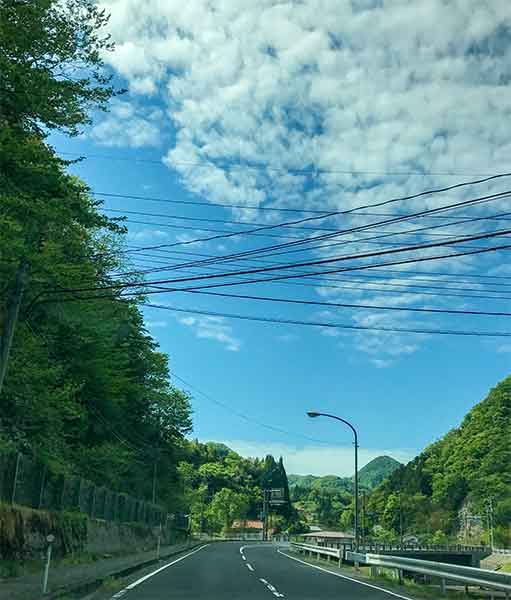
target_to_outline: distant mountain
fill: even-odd
[[[322,476],[306,475],[294,475],[290,474],[288,478],[290,489],[297,487],[308,489],[328,490],[335,491],[351,490],[353,485],[351,477],[341,477],[333,475]],[[378,486],[381,482],[401,465],[398,461],[388,456],[381,456],[372,460],[359,471],[359,480],[360,486],[370,490]]]
[[[350,477],[340,477],[333,475],[322,476],[306,475],[292,475],[288,475],[289,488],[299,487],[307,490],[314,489],[330,490],[335,491],[348,489],[352,486]]]
[[[361,487],[372,489],[379,485],[381,483],[398,468],[402,466],[400,462],[389,456],[379,456],[371,461],[361,469],[359,471],[359,483]]]

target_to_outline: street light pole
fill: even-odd
[[[358,435],[356,429],[351,423],[340,417],[331,414],[308,411],[307,415],[312,418],[322,416],[334,419],[342,422],[348,426],[352,431],[354,435],[355,455],[355,464],[354,487],[354,499],[355,509],[354,522],[355,544],[355,552],[357,552],[359,547],[359,529],[358,525],[359,507],[358,473]]]

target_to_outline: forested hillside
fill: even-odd
[[[59,158],[48,143],[48,134],[53,131],[74,136],[88,124],[93,110],[108,109],[108,100],[117,93],[105,73],[101,56],[112,48],[110,40],[100,35],[107,18],[93,0],[6,2],[1,8],[0,71],[0,452],[20,452],[43,461],[51,472],[78,475],[115,490],[152,500],[154,475],[155,501],[170,510],[191,513],[195,524],[216,532],[236,518],[257,515],[263,486],[288,488],[284,465],[270,457],[263,461],[243,459],[225,447],[188,441],[185,437],[192,429],[192,413],[189,396],[172,384],[167,359],[146,329],[141,310],[145,297],[120,291],[118,283],[135,281],[124,239],[126,231],[120,220],[106,218],[86,184],[68,173],[69,163]],[[279,510],[285,526],[294,516],[288,505]]]
[[[291,499],[305,515],[309,521],[327,526],[338,527],[342,525],[346,528],[350,528],[351,506],[353,495],[353,477],[341,477],[333,475],[322,476],[304,475],[288,475]],[[381,456],[372,460],[359,471],[359,485],[362,492],[371,490],[393,471],[400,466],[399,462],[387,456]]]
[[[371,461],[359,470],[359,484],[361,488],[371,490],[379,484],[401,466],[400,462],[388,456],[379,456]]]
[[[390,537],[399,535],[400,529],[400,512],[402,512],[404,532],[418,534],[441,541],[447,536],[465,539],[475,542],[488,541],[488,519],[493,511],[496,546],[511,545],[511,377],[508,377],[491,390],[487,397],[468,413],[459,427],[447,433],[444,437],[427,448],[413,461],[397,470],[372,493],[368,501],[367,510],[369,527],[377,523],[385,529]],[[480,525],[468,527],[467,523]]]

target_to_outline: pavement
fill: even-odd
[[[165,563],[112,595],[112,600],[270,600],[276,598],[287,598],[295,600],[380,600],[411,600],[411,598],[343,575],[334,569],[312,565],[285,550],[270,544],[239,542],[223,542],[201,546]]]
[[[49,574],[49,591],[48,598],[56,597],[66,590],[82,590],[93,589],[106,579],[121,572],[128,574],[130,570],[138,569],[142,565],[156,559],[156,551],[152,550],[118,557],[114,557],[97,561],[75,565],[61,565],[51,568]],[[0,600],[41,600],[42,572],[10,579],[0,579]],[[190,547],[190,542],[180,544],[161,547],[160,555],[162,558],[169,557],[186,550]]]

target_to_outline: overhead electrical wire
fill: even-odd
[[[311,275],[360,270],[385,266],[397,265],[456,257],[477,254],[491,251],[507,249],[511,248],[511,244],[454,254],[436,256],[410,259],[385,263],[375,263],[368,265],[354,267],[354,266],[331,270],[313,273],[290,274],[273,276],[269,278],[259,279],[248,279],[240,281],[233,281],[210,284],[185,288],[180,289],[207,289],[215,287],[233,286],[295,278],[307,277]],[[67,301],[100,298],[108,298],[112,299],[112,295],[88,296],[84,297],[76,296],[76,292],[82,292],[108,290],[119,290],[138,287],[143,288],[149,284],[145,283],[137,283],[133,282],[129,283],[82,289],[63,290],[56,290],[59,292],[71,292],[74,297],[65,299]],[[207,275],[205,276],[184,278],[151,282],[152,286],[156,285],[181,282],[200,279],[210,279],[218,275]],[[50,302],[58,300],[58,296],[49,298],[44,302]],[[31,306],[38,302],[41,294],[32,300]],[[139,295],[154,293],[149,291],[139,291]]]
[[[330,248],[338,246],[343,246],[351,244],[376,244],[397,246],[402,245],[398,242],[382,242],[375,241],[395,235],[404,235],[437,236],[446,239],[452,239],[458,237],[455,235],[450,235],[431,233],[425,234],[420,232],[431,229],[435,229],[458,224],[466,224],[467,220],[463,220],[453,224],[443,224],[407,230],[400,232],[388,232],[365,238],[360,238],[353,240],[345,240],[341,242],[330,242],[326,244],[321,244],[313,246],[309,246],[306,250],[302,249],[297,249],[280,252],[266,253],[262,256],[277,256],[300,252],[309,251],[313,249],[317,249]],[[216,256],[209,259],[191,261],[178,265],[184,267],[197,266],[220,262],[235,262],[233,261],[225,261],[222,256]],[[468,222],[475,222],[486,219],[485,217],[473,217]],[[469,249],[476,248],[476,246],[468,246],[462,246]],[[154,268],[152,272],[156,272],[163,269]],[[240,260],[248,260],[251,258],[246,258],[240,257]],[[511,213],[499,213],[502,214],[511,214]],[[149,269],[146,273],[151,272]]]
[[[511,332],[476,331],[421,328],[371,326],[355,325],[340,323],[316,321],[310,321],[291,319],[275,318],[224,312],[206,310],[202,310],[149,303],[141,303],[146,306],[175,312],[208,316],[228,318],[269,323],[287,324],[360,331],[376,331],[394,333],[408,333],[430,335],[476,336],[477,337],[511,337]]]
[[[425,210],[410,214],[397,216],[393,218],[375,222],[342,230],[332,233],[324,234],[300,239],[290,242],[268,246],[226,255],[222,260],[227,260],[234,257],[265,253],[283,248],[287,248],[299,245],[312,243],[316,241],[328,239],[362,231],[389,224],[408,220],[412,217],[441,212],[458,208],[462,206],[475,205],[481,203],[492,202],[511,195],[511,191],[507,190],[504,192],[484,196],[439,207]],[[237,235],[242,235],[243,232],[235,232],[232,234],[224,234],[172,243],[173,244],[160,244],[151,246],[147,246],[143,249],[153,249],[164,248],[201,242],[205,242]],[[260,231],[262,228],[256,228],[248,231]],[[283,226],[282,223],[271,227]],[[288,222],[285,224],[290,224],[294,222]],[[132,253],[136,253],[135,249]]]
[[[494,176],[496,173],[469,173],[449,171],[440,172],[412,171],[381,171],[337,169],[312,168],[308,169],[304,168],[275,167],[270,165],[264,165],[252,163],[242,163],[238,162],[226,163],[209,163],[197,161],[172,161],[172,165],[183,166],[190,166],[202,168],[217,168],[227,170],[237,170],[244,169],[287,173],[294,174],[316,175],[327,174],[363,174],[378,175],[401,176],[477,176],[481,177]],[[78,160],[89,158],[94,159],[134,162],[167,166],[162,160],[148,159],[92,154],[86,154],[75,152],[65,152],[55,150],[58,154],[66,156],[78,156]]]
[[[456,282],[456,287],[433,285],[422,285],[416,282],[426,281],[427,282],[440,283],[444,280],[432,280],[416,278],[410,278],[411,283],[394,283],[395,278],[391,278],[391,282],[385,281],[390,277],[380,278],[376,275],[368,275],[358,274],[357,277],[373,280],[366,282],[364,280],[345,278],[344,276],[336,277],[314,278],[315,277],[308,278],[308,282],[313,281],[317,281],[318,283],[307,285],[307,287],[315,288],[322,287],[324,282],[334,282],[341,283],[345,282],[364,283],[368,285],[390,285],[402,287],[408,287],[432,290],[441,290],[445,291],[452,290],[475,292],[483,291],[487,293],[504,293],[508,290],[460,287],[460,285],[474,285],[476,282]],[[221,268],[210,265],[206,265],[200,268],[214,270],[222,270]],[[511,287],[511,283],[498,283],[488,282],[489,284]],[[194,273],[194,271],[188,270],[180,267],[179,272]],[[117,275],[121,277],[125,274],[121,272]],[[145,282],[141,281],[139,285],[143,286]],[[341,286],[344,289],[350,289],[349,287]],[[299,282],[286,282],[295,284]],[[445,282],[449,284],[455,282]],[[306,270],[301,273],[307,273]]]
[[[219,406],[238,417],[246,421],[272,431],[294,437],[298,437],[310,441],[326,444],[331,443],[325,440],[321,440],[302,434],[289,431],[277,426],[267,424],[245,414],[218,400],[211,397],[201,390],[191,384],[178,375],[174,370],[169,370],[170,375],[178,380],[183,384],[187,386],[192,390],[198,393],[212,403]]]
[[[304,266],[314,266],[349,260],[357,260],[418,250],[431,249],[468,241],[491,238],[511,234],[510,229],[472,236],[467,236],[448,242],[436,242],[425,244],[421,244],[388,250],[383,250],[335,257],[323,259],[305,261],[277,266],[262,267],[240,270],[234,274],[240,275],[262,273],[275,271],[280,269],[284,270]],[[232,272],[218,274],[198,275],[191,277],[144,282],[144,286],[149,286],[170,283],[176,283],[197,280],[213,279],[233,276]],[[140,283],[128,282],[98,287],[87,287],[57,290],[52,293],[67,292],[85,292],[106,289],[112,289],[132,287],[141,287]],[[509,248],[509,245],[486,248],[451,255],[446,255],[427,257],[427,260],[436,260],[455,256],[475,254]],[[351,267],[342,270],[355,270],[363,268],[374,268],[378,265],[371,264],[360,267]],[[305,277],[309,273],[301,273],[282,276],[286,278],[299,277]],[[414,258],[398,264],[404,264],[408,262],[419,262],[426,259]]]
[[[321,301],[293,299],[251,295],[201,291],[201,290],[174,288],[159,288],[156,290],[152,290],[151,293],[169,292],[183,292],[217,297],[237,299],[242,299],[308,306],[320,306],[325,307],[376,310],[399,312],[410,312],[436,314],[446,314],[462,316],[478,316],[507,317],[511,316],[511,313],[506,311],[479,311],[466,309],[462,310],[452,309],[419,308],[419,307],[376,305],[371,305],[356,303],[345,303]]]
[[[501,279],[507,279],[511,280],[511,275],[493,275],[476,273],[452,272],[413,271],[409,270],[387,270],[383,269],[379,272],[391,273],[395,273],[403,275],[407,274],[426,275],[450,277],[465,277],[478,278]],[[155,251],[163,254],[199,256],[209,258],[219,258],[219,256],[205,253],[200,253],[191,251],[175,250],[168,251],[166,250],[157,250]],[[241,258],[238,260],[251,260],[266,264],[286,264],[281,261],[269,260],[262,258],[253,259],[247,258]],[[165,256],[160,256],[160,258],[165,258]]]

